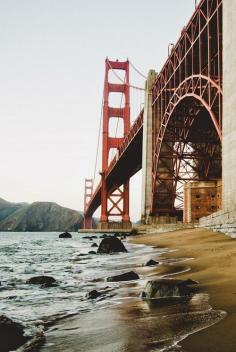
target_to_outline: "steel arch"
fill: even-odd
[[[192,75],[185,79],[177,88],[171,98],[162,117],[161,116],[160,126],[155,137],[152,168],[152,204],[151,208],[153,213],[155,212],[154,205],[156,189],[158,168],[161,149],[168,124],[176,108],[182,100],[192,97],[201,103],[201,104],[208,112],[221,142],[222,138],[222,89],[218,84],[209,77],[200,74],[198,75]]]

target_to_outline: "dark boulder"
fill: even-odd
[[[67,231],[65,232],[60,234],[59,237],[60,238],[72,238],[72,235],[68,232]]]
[[[158,280],[148,281],[144,290],[142,293],[142,298],[145,299],[154,299],[172,297],[176,297],[189,296],[197,291],[196,282],[190,279],[186,280],[166,279],[160,279]]]
[[[93,290],[89,292],[88,295],[88,299],[95,299],[101,296],[103,293],[96,290]]]
[[[111,291],[113,290],[108,286],[107,286],[103,288],[99,291],[98,291],[95,289],[91,291],[87,294],[87,298],[90,299],[98,299],[96,298],[101,297],[101,299],[104,299],[106,294],[107,295]]]
[[[94,251],[89,251],[88,255],[89,254],[93,254],[92,255],[98,254]]]
[[[138,274],[137,274],[133,271],[132,271],[118,275],[110,277],[107,278],[107,281],[112,282],[125,281],[138,280],[139,278]]]
[[[101,242],[98,249],[98,253],[112,253],[123,252],[127,252],[127,250],[122,242],[116,237],[107,237],[109,238],[104,238]]]
[[[98,247],[97,243],[94,243],[90,246],[93,247]]]
[[[160,263],[154,260],[151,259],[147,262],[146,262],[145,266],[154,266],[159,264]]]
[[[2,352],[6,352],[15,350],[22,345],[27,342],[29,338],[24,336],[24,327],[20,324],[13,321],[7,317],[2,315],[0,317],[0,351]]]
[[[28,280],[27,281],[28,284],[39,285],[41,285],[43,287],[50,287],[55,285],[56,281],[53,277],[47,276],[36,276],[38,277],[33,277]]]

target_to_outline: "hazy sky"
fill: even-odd
[[[83,210],[84,178],[93,176],[100,113],[104,78],[104,61],[106,56],[112,59],[130,59],[145,75],[151,67],[159,72],[167,56],[168,43],[177,41],[183,26],[188,22],[194,9],[195,0],[148,0],[144,1],[126,0],[113,1],[105,0],[6,0],[0,0],[0,116],[1,120],[0,161],[1,168],[0,197],[16,202],[23,201],[54,201],[64,206]],[[131,180],[131,214],[134,221],[140,217],[141,173]],[[131,79],[141,86],[144,82],[131,72]]]

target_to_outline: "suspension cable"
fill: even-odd
[[[98,159],[99,147],[100,141],[101,129],[103,114],[103,100],[102,98],[102,103],[100,117],[99,127],[97,143],[96,154],[95,163],[93,179],[93,183],[95,181],[95,177],[97,169]]]
[[[147,78],[140,70],[135,67],[133,63],[129,60],[129,62],[132,68],[140,75],[146,80]]]
[[[113,73],[117,78],[117,79],[123,83],[123,84],[127,84],[115,71],[112,67],[109,61],[108,60],[108,64]],[[135,89],[139,90],[144,91],[145,89],[134,85],[128,84],[129,87]]]

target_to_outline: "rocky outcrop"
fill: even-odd
[[[2,352],[6,352],[15,350],[22,345],[27,342],[28,338],[24,336],[24,327],[20,324],[13,321],[7,317],[2,315],[0,317],[0,351]]]
[[[59,237],[60,238],[72,238],[72,235],[68,232],[67,231],[65,232],[60,234]]]
[[[126,281],[138,280],[139,278],[138,274],[133,271],[129,271],[131,272],[124,273],[119,275],[113,276],[107,278],[107,281],[111,282]]]
[[[190,279],[186,280],[166,279],[160,279],[158,280],[148,281],[144,290],[142,293],[142,298],[145,299],[153,299],[173,297],[189,296],[197,291],[197,282],[194,281]]]
[[[116,237],[106,237],[105,239],[104,237],[100,244],[97,252],[101,254],[107,254],[121,252],[127,252],[127,250],[122,242]]]
[[[35,276],[37,277],[33,277],[28,280],[27,281],[28,284],[39,285],[41,285],[41,287],[50,287],[55,285],[56,284],[56,280],[52,277],[48,276]]]

